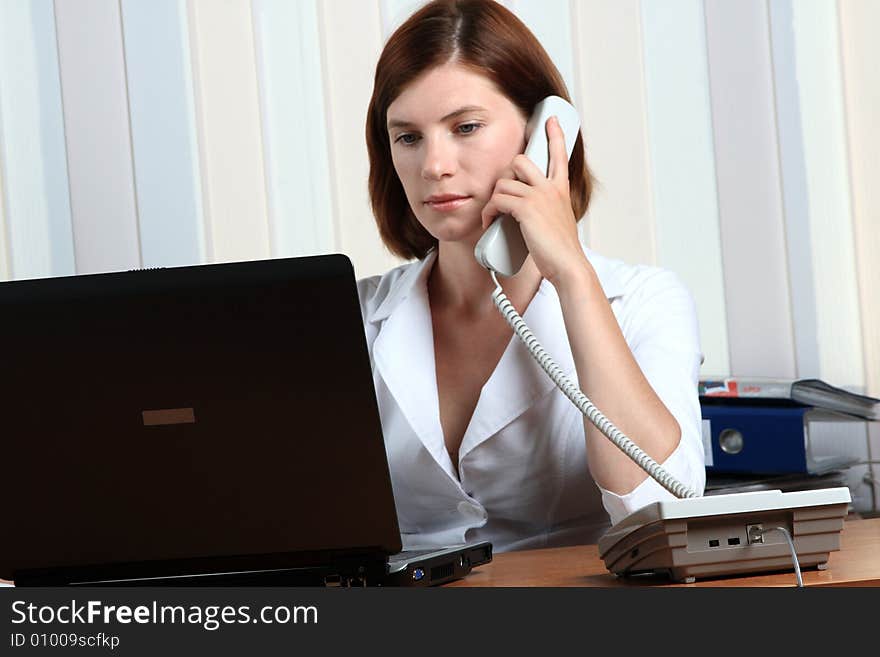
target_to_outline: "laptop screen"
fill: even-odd
[[[352,266],[344,255],[330,255],[8,282],[0,285],[0,340],[4,354],[2,407],[4,472],[0,478],[4,533],[0,554],[0,577],[11,580],[15,571],[113,564],[153,564],[149,573],[163,572],[161,563],[185,560],[187,572],[234,563],[245,568],[306,566],[329,555],[392,553],[400,551],[400,537]]]

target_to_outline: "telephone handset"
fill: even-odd
[[[540,102],[535,108],[527,124],[526,130],[530,137],[524,153],[546,176],[549,168],[549,145],[546,132],[546,121],[552,116],[556,116],[564,133],[567,155],[570,160],[580,126],[577,110],[560,96],[549,96]],[[506,276],[511,276],[518,272],[529,253],[517,221],[509,215],[500,215],[493,222],[475,246],[475,258],[486,268]]]

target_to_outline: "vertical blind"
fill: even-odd
[[[678,273],[697,298],[706,375],[815,376],[854,390],[880,395],[880,189],[880,70],[880,47],[870,28],[880,24],[880,3],[868,0],[508,0],[503,3],[528,24],[555,60],[582,115],[587,158],[600,184],[581,230],[590,247],[608,256],[665,267]],[[374,275],[400,263],[381,246],[368,203],[364,124],[376,60],[387,36],[422,2],[406,0],[0,0],[0,278],[14,279],[334,252],[349,254],[359,276]]]

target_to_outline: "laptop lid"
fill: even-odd
[[[352,265],[343,254],[5,282],[0,285],[0,340],[4,354],[2,408],[4,469],[0,482],[5,537],[0,546],[0,578],[11,579],[51,573],[103,578],[319,566],[341,561],[379,560],[402,548]]]

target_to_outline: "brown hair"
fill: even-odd
[[[386,122],[388,108],[410,82],[431,68],[454,62],[488,77],[527,117],[542,98],[555,94],[571,102],[565,83],[549,56],[529,29],[511,12],[494,0],[434,0],[423,7],[398,28],[388,40],[377,63],[373,93],[367,114],[366,137],[370,166],[368,185],[372,209],[383,241],[391,253],[408,259],[424,257],[438,242],[416,219],[393,165]],[[582,136],[579,132],[569,164],[570,199],[574,216],[579,220],[587,210],[592,189],[592,177],[585,160]]]

